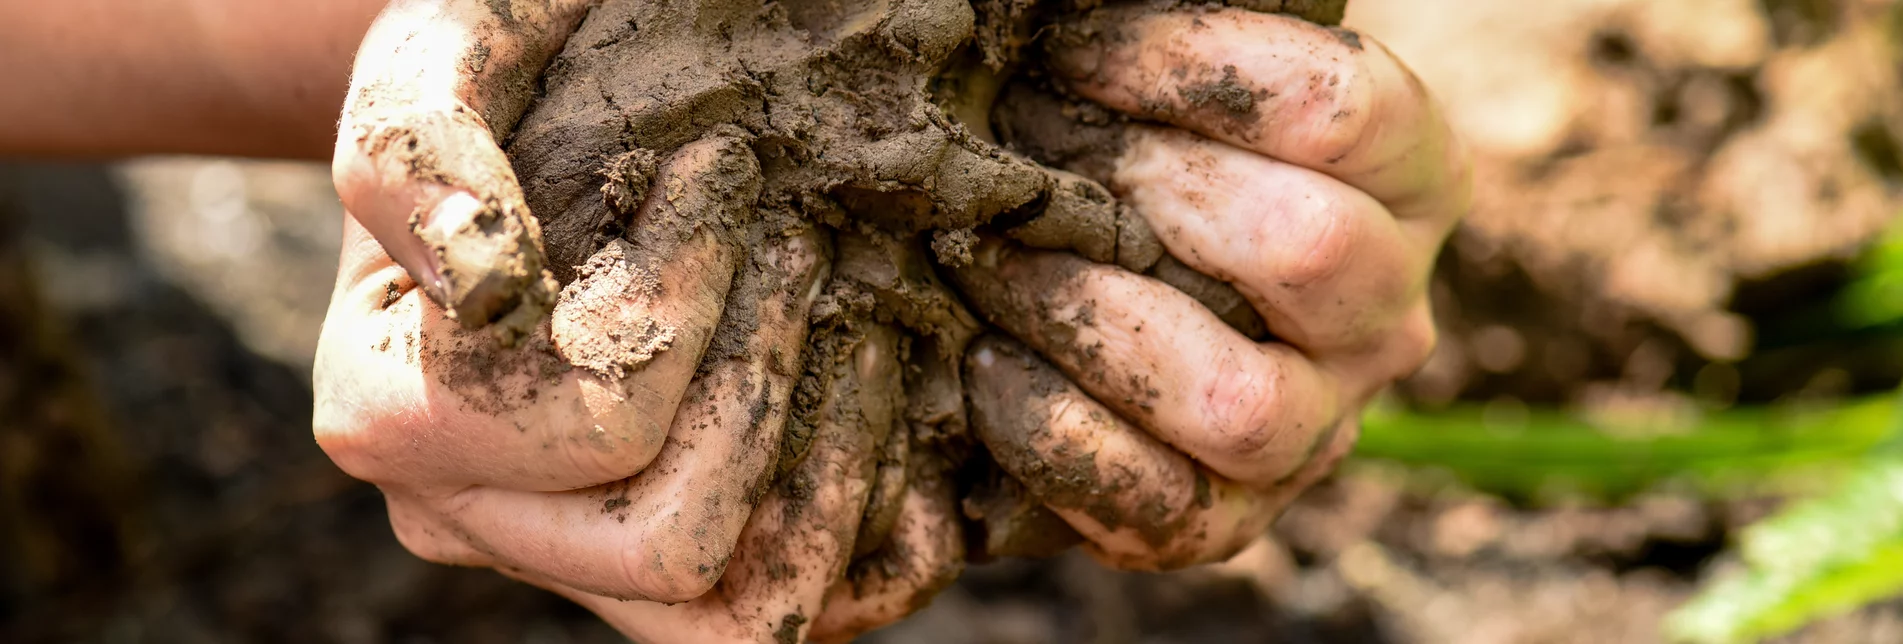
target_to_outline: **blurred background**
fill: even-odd
[[[1402,642],[1903,642],[1903,526],[1903,443],[1893,400],[1903,372],[1903,12],[1889,0],[1352,0],[1348,23],[1386,43],[1438,93],[1477,157],[1478,206],[1444,252],[1433,288],[1442,344],[1428,366],[1369,411],[1357,457],[1288,512],[1273,531],[1229,564],[1169,575],[1108,574],[1081,558],[978,566],[916,619],[864,639],[875,643]],[[342,214],[322,165],[181,157],[99,165],[0,164],[0,642],[617,642],[582,610],[488,572],[427,565],[405,553],[390,534],[376,490],[339,474],[310,440],[310,361],[333,278]]]

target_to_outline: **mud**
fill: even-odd
[[[419,346],[406,336],[404,351],[438,374],[441,382],[457,393],[461,401],[475,411],[498,415],[514,412],[533,402],[540,389],[537,385],[519,390],[513,386],[522,379],[532,383],[555,383],[574,368],[548,340],[546,334],[529,334],[511,351],[499,352],[492,350],[493,337],[480,330],[458,329],[451,339]]]
[[[651,198],[636,211],[620,214],[640,222],[638,226],[619,226],[624,234],[596,250],[574,273],[574,280],[563,289],[559,317],[573,314],[589,322],[582,327],[616,329],[608,333],[582,333],[563,339],[559,325],[556,340],[576,365],[617,380],[647,363],[688,331],[660,324],[651,318],[623,319],[616,314],[629,308],[618,300],[651,302],[670,296],[662,286],[661,272],[682,257],[684,248],[710,244],[728,252],[715,252],[713,264],[702,268],[712,275],[733,275],[740,262],[732,251],[742,240],[740,236],[754,227],[753,203],[759,192],[759,169],[751,156],[737,153],[742,149],[739,138],[717,134],[674,152],[668,159],[668,170],[657,173]],[[759,325],[749,308],[731,314],[725,328],[752,330]],[[711,358],[721,359],[732,350],[724,343]],[[612,179],[602,187],[604,194],[618,188]],[[767,278],[775,284],[790,277],[776,274]],[[635,165],[618,159],[613,168]]]
[[[544,267],[544,255],[537,251],[541,237],[538,220],[530,216],[520,196],[505,188],[514,178],[507,164],[494,157],[493,146],[470,138],[490,131],[490,127],[467,127],[471,123],[483,124],[481,117],[461,105],[444,113],[405,118],[399,126],[385,120],[378,106],[403,106],[407,99],[395,88],[379,85],[366,88],[355,102],[360,121],[354,134],[369,156],[404,166],[417,179],[467,191],[478,205],[474,213],[430,212],[412,212],[408,225],[432,253],[441,281],[422,285],[439,302],[446,304],[445,311],[468,328],[490,327],[506,346],[529,334],[555,303],[556,284]]]
[[[967,548],[973,560],[982,562],[1003,558],[1042,558],[1056,555],[1083,542],[1083,538],[1066,521],[1035,498],[1022,483],[991,463],[974,482],[961,503],[962,515],[974,526],[968,536]]]
[[[853,557],[862,558],[883,547],[898,521],[903,499],[909,486],[912,450],[909,432],[895,429],[889,432],[881,446],[877,463],[878,471],[873,480],[867,503],[854,544]]]
[[[1103,185],[1127,124],[1121,116],[1072,100],[1044,80],[1038,36],[1054,24],[1081,21],[1095,31],[1128,12],[1181,8],[1178,2],[1132,3],[1107,12],[1084,0],[863,0],[765,4],[726,0],[660,3],[610,0],[594,8],[543,74],[533,100],[505,145],[514,178],[519,179],[551,280],[563,285],[561,310],[576,308],[573,297],[617,285],[637,298],[684,297],[657,291],[659,270],[684,249],[715,243],[735,265],[706,267],[731,273],[764,238],[817,228],[832,238],[832,277],[816,305],[775,476],[784,477],[802,462],[840,369],[873,329],[898,329],[905,384],[893,439],[885,441],[854,554],[875,553],[895,524],[918,448],[952,461],[964,496],[977,486],[987,524],[1033,526],[1059,546],[1076,540],[1053,516],[1038,517],[1035,503],[1009,497],[1024,490],[985,482],[964,409],[960,362],[969,342],[985,328],[938,273],[970,263],[982,234],[997,234],[1035,248],[1066,250],[1179,285],[1244,332],[1263,338],[1265,325],[1235,290],[1168,260],[1150,228]],[[622,377],[682,342],[687,331],[635,321],[580,348],[575,365],[605,377]],[[727,322],[707,343],[707,360],[720,360],[745,346],[754,304],[736,292],[725,299]],[[1235,82],[1233,70],[1202,88],[1209,107],[1252,118],[1256,96]],[[1339,20],[1342,2],[1256,2],[1250,8],[1294,12],[1327,23]],[[713,156],[671,176],[669,160],[693,149]],[[1037,553],[1049,548],[998,543],[978,551]],[[496,284],[523,286],[507,272]],[[477,287],[450,280],[464,295]]]
[[[1051,87],[1028,81],[1014,83],[1003,90],[992,114],[994,125],[1013,146],[1036,161],[1054,168],[1057,188],[1042,215],[1004,230],[1004,236],[1036,249],[1069,250],[1097,262],[1114,263],[1130,271],[1147,274],[1191,295],[1230,325],[1251,338],[1267,339],[1267,324],[1234,286],[1200,274],[1168,256],[1145,220],[1129,208],[1116,203],[1104,185],[1109,184],[1114,161],[1124,151],[1128,120],[1091,103],[1067,99]],[[1203,89],[1213,96],[1235,93],[1224,89]],[[1254,118],[1252,98],[1245,118]],[[1233,87],[1234,73],[1230,69],[1227,82]]]

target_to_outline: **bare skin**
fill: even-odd
[[[626,232],[601,247],[566,288],[545,287],[546,302],[487,302],[480,285],[457,277],[539,254],[539,237],[497,142],[520,116],[528,95],[513,84],[532,78],[581,17],[588,3],[397,2],[380,17],[363,46],[333,158],[337,187],[354,219],[316,370],[318,441],[345,471],[383,487],[398,536],[415,554],[437,562],[490,567],[572,598],[642,642],[775,641],[848,637],[908,614],[957,573],[963,542],[933,538],[955,532],[948,486],[909,490],[879,542],[856,544],[884,446],[900,399],[895,334],[870,330],[850,349],[850,366],[827,393],[810,445],[797,463],[778,463],[808,336],[807,319],[829,271],[826,236],[811,228],[771,229],[751,212],[760,170],[732,137],[711,136],[652,163],[658,166],[610,200]],[[887,579],[884,573],[861,576],[885,603],[844,615],[822,614],[830,595],[846,595],[846,568],[857,548],[873,556],[897,550],[938,572]],[[534,315],[537,306],[553,308],[549,320],[501,336],[475,326],[508,326],[516,308]],[[513,247],[484,243],[499,221]],[[791,467],[782,484],[767,488],[774,473]]]
[[[733,290],[760,297],[758,327],[734,355],[703,366],[684,392],[667,435],[628,442],[612,436],[605,451],[595,435],[549,436],[548,430],[589,426],[577,416],[649,418],[631,395],[590,395],[590,390],[641,391],[625,378],[569,369],[534,397],[534,407],[483,413],[480,408],[548,379],[541,362],[521,360],[523,354],[546,349],[568,362],[561,345],[536,336],[515,348],[502,348],[484,333],[463,330],[434,306],[360,227],[350,224],[344,270],[320,353],[319,377],[319,441],[344,469],[384,488],[400,541],[419,556],[447,564],[486,566],[568,596],[642,642],[786,641],[780,638],[844,638],[903,616],[950,579],[941,574],[890,580],[924,566],[955,571],[962,556],[950,510],[950,489],[910,489],[890,541],[911,568],[870,575],[868,602],[900,602],[860,608],[847,599],[834,600],[846,614],[833,616],[828,597],[855,597],[845,577],[876,472],[877,452],[900,407],[896,334],[874,328],[855,346],[821,409],[812,445],[784,482],[768,489],[807,318],[826,268],[817,236],[802,233],[768,247],[734,279]],[[476,392],[440,375],[453,369],[427,358],[437,351],[455,361],[529,365],[524,371],[481,383]],[[563,321],[567,308],[589,295],[571,286],[544,332]],[[538,464],[568,476],[616,477],[589,485],[576,478],[550,485]],[[381,332],[416,344],[366,345],[356,340]],[[689,262],[670,266],[663,277],[693,274],[705,267]],[[386,381],[334,380],[332,374],[379,375]],[[487,358],[467,354],[468,343],[479,343]],[[662,372],[652,365],[634,375]]]
[[[895,331],[875,326],[844,363],[823,407],[810,451],[784,481],[769,492],[748,520],[731,564],[710,591],[673,606],[652,602],[625,602],[523,574],[524,578],[576,600],[637,640],[657,642],[771,642],[803,641],[826,604],[828,590],[842,575],[854,548],[854,538],[876,470],[877,448],[891,427],[900,388]]]
[[[386,0],[333,0],[321,3],[280,0],[169,0],[162,2],[124,2],[117,0],[32,1],[0,0],[0,65],[8,70],[8,86],[0,101],[0,155],[64,158],[94,158],[135,154],[209,154],[325,159],[334,145],[337,109],[349,80],[352,53]]]
[[[1276,341],[1258,343],[1233,329],[1198,302],[1154,279],[1068,255],[987,241],[956,275],[961,289],[988,320],[1029,346],[994,339],[975,344],[965,364],[976,428],[1002,465],[1086,538],[1098,560],[1123,569],[1165,569],[1228,558],[1261,532],[1294,494],[1327,473],[1353,444],[1357,411],[1381,388],[1416,369],[1433,349],[1434,330],[1424,290],[1433,257],[1467,205],[1469,188],[1465,155],[1413,75],[1374,40],[1277,16],[1225,9],[1106,18],[1117,32],[1056,53],[1058,71],[1073,92],[1134,116],[1179,127],[1135,126],[1125,132],[1108,187],[1147,220],[1171,255],[1196,270],[1232,284],[1264,319]],[[1247,111],[1203,101],[1217,83],[1245,93]]]

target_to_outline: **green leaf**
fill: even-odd
[[[1665,481],[1688,481],[1716,495],[1762,482],[1775,474],[1837,469],[1859,462],[1871,449],[1890,438],[1895,397],[1886,395],[1850,401],[1829,409],[1810,410],[1743,408],[1708,413],[1691,428],[1598,428],[1555,410],[1532,410],[1509,414],[1507,422],[1479,407],[1459,407],[1442,412],[1378,411],[1365,414],[1355,458],[1444,470],[1479,491],[1528,500],[1555,486],[1577,493],[1614,498],[1651,488]]]
[[[1852,329],[1894,324],[1903,321],[1903,218],[1894,223],[1872,244],[1863,250],[1852,264],[1853,280],[1836,294],[1834,304],[1837,320],[1843,327]]]
[[[1666,619],[1667,634],[1676,641],[1715,644],[1751,641],[1786,633],[1812,621],[1847,612],[1867,603],[1903,594],[1903,454],[1886,449],[1875,453],[1830,495],[1800,502],[1746,529],[1738,544],[1747,570],[1717,580]]]

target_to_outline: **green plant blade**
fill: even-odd
[[[1846,612],[1868,603],[1903,593],[1903,456],[1887,450],[1874,454],[1838,488],[1825,496],[1800,502],[1745,530],[1739,545],[1747,570],[1717,580],[1666,619],[1666,633],[1676,641],[1709,644],[1753,641],[1786,633],[1812,621]]]
[[[1478,490],[1515,498],[1529,498],[1557,484],[1573,492],[1610,497],[1634,493],[1668,480],[1688,480],[1718,492],[1739,481],[1760,481],[1772,473],[1859,462],[1867,452],[1889,438],[1895,404],[1892,395],[1854,400],[1829,409],[1802,411],[1744,407],[1707,414],[1694,427],[1669,433],[1636,428],[1612,434],[1554,410],[1530,410],[1507,426],[1489,420],[1482,409],[1469,407],[1439,412],[1371,412],[1365,416],[1355,458],[1444,470]]]

